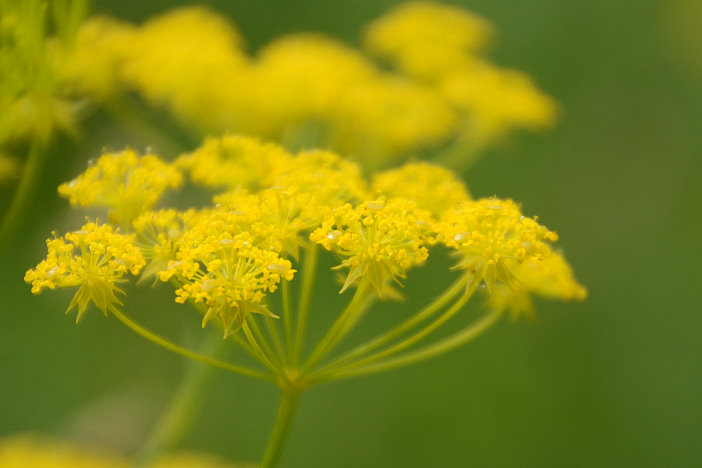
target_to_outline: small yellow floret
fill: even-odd
[[[539,224],[536,219],[523,216],[516,203],[511,200],[502,200],[493,198],[465,202],[445,214],[437,227],[438,237],[444,244],[457,250],[460,261],[457,267],[468,270],[471,275],[467,287],[474,287],[484,282],[490,294],[498,281],[508,285],[512,284],[517,269],[521,263],[529,259],[540,260],[552,253],[550,243],[558,240],[556,233]]]
[[[140,281],[154,277],[160,272],[166,269],[169,263],[176,259],[177,244],[183,234],[184,215],[176,210],[168,209],[169,210],[151,211],[140,215],[132,224],[137,237],[137,243],[141,250],[144,257],[148,264],[142,272]]]
[[[180,167],[188,170],[192,181],[207,187],[236,189],[241,188],[256,189],[270,185],[271,180],[291,158],[290,154],[280,146],[274,143],[265,143],[253,137],[238,135],[226,135],[220,138],[208,138],[196,151],[181,156],[175,163]]]
[[[76,306],[78,310],[76,322],[81,320],[89,303],[92,302],[106,315],[110,305],[121,304],[115,294],[123,292],[115,285],[123,281],[123,277],[128,274],[137,275],[145,264],[143,256],[134,243],[134,235],[123,235],[111,226],[106,224],[100,225],[94,222],[88,222],[78,231],[65,234],[62,238],[47,239],[48,257],[26,273],[24,281],[32,284],[32,293],[38,294],[45,288],[54,289],[58,287],[80,287],[67,309],[67,313]]]
[[[466,56],[481,51],[492,35],[492,27],[488,22],[463,9],[437,3],[416,1],[401,4],[370,24],[365,31],[363,42],[366,49],[373,54],[390,60],[400,69],[412,75],[429,78],[439,76],[462,62]]]
[[[397,297],[397,294],[388,282],[393,281],[399,283],[399,278],[404,278],[406,270],[423,263],[429,255],[425,244],[427,234],[430,228],[430,213],[417,208],[413,202],[399,198],[386,201],[381,199],[360,204],[356,207],[346,204],[334,210],[331,216],[316,230],[310,236],[311,240],[336,253],[344,260],[337,268],[348,268],[349,272],[340,293],[365,278],[375,290],[379,297]]]
[[[563,256],[559,252],[555,252],[542,259],[529,259],[518,265],[514,272],[515,282],[510,286],[499,284],[488,298],[488,306],[497,310],[510,310],[515,317],[520,315],[533,316],[533,302],[531,296],[535,295],[551,299],[557,299],[565,301],[578,300],[584,300],[587,295],[586,289],[578,283],[573,274],[572,269]]]
[[[406,164],[398,168],[375,174],[373,178],[373,189],[388,197],[402,197],[416,202],[418,207],[429,211],[438,218],[449,209],[455,208],[458,204],[471,199],[470,195],[466,186],[453,172],[440,166],[425,162],[415,162]]]
[[[236,213],[227,221],[225,210],[209,210],[206,215],[193,214],[187,219],[188,229],[178,243],[176,259],[170,262],[168,268],[158,275],[164,282],[174,276],[184,285],[176,291],[176,302],[184,303],[188,300],[203,303],[209,307],[202,323],[203,327],[213,318],[220,317],[226,335],[241,328],[249,313],[254,312],[273,316],[261,303],[267,292],[274,292],[282,279],[292,280],[295,271],[289,261],[282,258],[275,251],[262,249],[257,243],[256,237],[249,231],[247,222],[237,228]]]
[[[138,215],[153,208],[165,190],[179,187],[182,182],[182,176],[178,170],[155,155],[140,156],[135,150],[126,149],[120,153],[105,153],[82,174],[72,181],[60,185],[58,191],[61,196],[68,198],[71,205],[104,207],[110,209],[108,214],[111,221],[127,228]]]

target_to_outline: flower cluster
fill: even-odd
[[[127,468],[130,464],[129,460],[117,454],[90,447],[82,447],[74,443],[53,439],[49,437],[27,434],[22,434],[0,440],[0,468],[16,468],[21,467],[44,468]],[[246,463],[229,464],[207,455],[182,453],[184,454],[173,454],[161,457],[149,466],[153,468],[241,468],[254,466]]]
[[[104,207],[109,209],[108,214],[111,222],[127,227],[141,212],[151,209],[167,189],[176,188],[182,183],[182,176],[176,169],[162,161],[158,156],[149,154],[141,156],[131,149],[126,149],[121,152],[103,154],[96,162],[77,178],[60,186],[58,190],[60,195],[70,200],[70,205]]]
[[[46,288],[80,286],[70,308],[78,306],[80,320],[91,300],[104,312],[117,303],[117,285],[127,273],[166,282],[176,283],[176,303],[191,301],[205,304],[203,326],[216,316],[227,334],[240,329],[251,312],[275,316],[266,307],[264,299],[284,281],[292,281],[300,248],[316,243],[340,257],[337,269],[346,271],[341,292],[366,282],[379,298],[399,297],[392,284],[399,284],[409,268],[423,264],[433,245],[442,244],[455,251],[460,260],[456,267],[468,271],[466,287],[470,290],[484,283],[489,294],[498,294],[493,302],[503,308],[522,309],[517,299],[526,292],[572,300],[585,295],[560,255],[551,246],[558,236],[531,218],[523,216],[516,202],[494,198],[473,200],[460,180],[450,170],[426,163],[412,163],[374,175],[372,186],[367,184],[356,164],[328,151],[303,151],[293,155],[278,145],[242,136],[229,135],[206,140],[203,146],[169,164],[152,155],[140,156],[132,150],[102,156],[78,178],[58,188],[75,205],[93,205],[109,208],[110,220],[130,233],[122,234],[110,224],[87,223],[81,230],[47,241],[49,256],[25,276],[35,294]],[[186,174],[193,184],[219,189],[212,206],[201,208],[152,210],[164,189],[178,187]]]
[[[141,251],[134,245],[134,236],[121,234],[109,224],[99,224],[95,222],[87,222],[80,230],[65,234],[62,238],[47,239],[48,256],[33,269],[28,271],[25,276],[25,281],[32,284],[32,292],[36,294],[46,288],[53,289],[60,287],[79,287],[66,312],[78,307],[77,322],[81,320],[88,306],[91,302],[106,315],[109,308],[120,302],[116,294],[122,292],[117,286],[127,274],[137,275],[145,263]]]
[[[234,131],[274,139],[293,149],[320,146],[356,156],[370,167],[381,167],[417,151],[467,139],[475,146],[485,146],[514,128],[538,129],[553,122],[555,107],[551,99],[536,88],[525,74],[496,67],[480,55],[493,30],[487,22],[463,10],[433,3],[415,2],[400,5],[369,25],[361,39],[368,54],[322,34],[294,34],[275,39],[252,56],[245,52],[242,37],[232,23],[203,7],[178,8],[151,19],[139,26],[99,16],[87,21],[79,31],[75,48],[66,55],[61,73],[68,86],[78,87],[98,100],[113,99],[118,92],[135,91],[148,101],[168,108],[180,121],[204,134]],[[372,56],[391,62],[393,70],[374,60]]]

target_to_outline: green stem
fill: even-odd
[[[469,326],[437,342],[407,354],[369,365],[352,369],[315,380],[314,383],[318,383],[326,381],[359,376],[388,370],[415,363],[424,360],[451,350],[466,343],[479,336],[492,326],[502,316],[502,311],[496,310],[487,314]]]
[[[213,367],[197,362],[188,361],[189,365],[170,401],[136,457],[133,467],[140,468],[149,466],[159,454],[169,451],[178,445],[185,435],[195,417],[198,408],[203,399],[205,390],[213,375]],[[203,343],[201,352],[209,354],[216,351],[226,341],[213,334]]]
[[[249,323],[257,342],[264,353],[268,357],[270,362],[273,363],[278,368],[282,367],[282,357],[276,354],[258,325],[256,319],[253,314],[249,314],[246,321]]]
[[[333,361],[319,372],[325,372],[334,368],[338,368],[344,364],[349,362],[358,357],[368,353],[384,345],[409,330],[416,325],[430,317],[439,310],[458,294],[464,290],[468,275],[463,275],[457,280],[439,296],[413,316],[393,329],[357,347]]]
[[[282,388],[281,399],[273,430],[261,463],[261,468],[271,468],[276,466],[279,461],[290,431],[292,421],[295,413],[301,390],[297,388],[291,388],[286,386]]]
[[[183,356],[215,367],[260,379],[274,382],[275,378],[271,375],[252,369],[211,358],[186,349],[150,331],[131,319],[113,305],[109,306],[110,311],[115,317],[132,330],[143,337],[161,346],[170,351]]]
[[[247,319],[243,321],[242,330],[248,341],[250,346],[255,352],[258,356],[258,358],[272,373],[277,374],[279,373],[279,369],[272,363],[269,357],[263,350],[257,341],[250,328],[248,324],[249,320]]]
[[[283,279],[281,282],[282,308],[283,318],[285,333],[285,354],[283,357],[283,361],[287,361],[292,356],[293,350],[292,319],[291,309],[290,288],[289,281]]]
[[[316,273],[318,261],[318,254],[319,250],[316,244],[311,244],[306,248],[304,262],[302,269],[302,277],[298,309],[297,324],[291,361],[294,365],[298,364],[302,348],[307,322]]]
[[[432,323],[415,334],[392,346],[384,350],[343,366],[330,366],[320,371],[318,375],[323,378],[326,375],[333,375],[337,373],[343,373],[358,367],[363,367],[404,350],[415,343],[421,340],[445,323],[464,307],[470,296],[466,294],[453,304],[448,310]]]
[[[39,186],[41,172],[47,153],[39,139],[35,138],[32,142],[29,149],[27,160],[24,167],[21,179],[0,226],[0,253],[2,253],[13,238],[17,229],[22,222],[23,218],[29,211],[28,206],[31,201],[35,188]]]
[[[351,301],[316,347],[312,352],[303,366],[301,371],[303,375],[313,367],[333,350],[334,346],[349,332],[358,321],[370,304],[368,293],[370,289],[367,281],[362,280],[357,289]]]
[[[279,358],[280,362],[286,363],[287,358],[285,354],[285,350],[282,343],[278,329],[278,320],[270,316],[266,316],[265,319],[267,329],[271,337],[272,343],[275,353]]]

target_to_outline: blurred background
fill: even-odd
[[[702,4],[697,0],[642,0],[636,2],[537,0],[452,1],[493,22],[499,34],[491,58],[499,65],[524,71],[561,103],[560,125],[546,134],[516,136],[492,151],[464,176],[474,195],[509,197],[522,201],[525,211],[559,233],[562,246],[580,281],[589,289],[589,299],[580,305],[538,301],[536,320],[503,321],[479,339],[458,350],[412,367],[314,388],[304,393],[281,467],[335,466],[690,466],[702,464],[702,298],[699,267],[702,256]],[[112,445],[128,453],[136,449],[167,400],[185,365],[181,359],[141,339],[117,322],[92,311],[78,327],[62,313],[72,294],[58,291],[33,297],[22,276],[45,255],[44,241],[53,229],[63,232],[79,224],[84,214],[69,211],[55,191],[58,184],[75,176],[105,146],[117,148],[131,142],[109,126],[99,113],[84,124],[84,139],[77,144],[69,139],[56,142],[33,207],[10,249],[0,260],[0,436],[29,431]],[[258,460],[270,433],[278,400],[276,387],[217,371],[184,448],[216,454],[231,460]],[[386,0],[221,1],[198,2],[230,16],[246,37],[250,52],[283,33],[319,30],[356,45],[363,25],[397,2]],[[141,307],[137,315],[165,334],[191,339],[186,328],[197,328],[198,318],[174,305],[169,290],[130,290],[130,303]],[[185,1],[94,1],[92,11],[138,22]],[[410,275],[406,290],[415,298],[439,289],[435,272],[448,261],[438,261]],[[11,195],[12,186],[0,188],[3,200]]]

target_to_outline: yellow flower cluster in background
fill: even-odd
[[[10,437],[0,440],[0,468],[126,468],[130,466],[129,460],[117,454],[94,448],[82,447],[76,444],[53,439],[48,437],[27,434]],[[254,464],[244,463],[226,463],[212,456],[186,453],[164,456],[150,465],[151,468],[252,468]]]
[[[275,140],[292,149],[326,147],[355,157],[373,169],[426,149],[437,149],[453,142],[469,140],[477,150],[507,134],[513,128],[539,129],[553,124],[555,113],[554,101],[536,88],[525,74],[493,65],[480,55],[493,32],[487,21],[459,8],[425,2],[412,2],[400,5],[369,25],[361,41],[370,55],[323,34],[295,34],[275,39],[251,56],[245,51],[242,37],[230,21],[202,7],[187,7],[170,11],[137,26],[102,17],[87,20],[78,34],[75,47],[65,57],[61,73],[65,82],[103,101],[124,91],[135,91],[148,101],[169,109],[179,120],[202,135],[225,132],[238,132]],[[388,70],[371,57],[378,56],[396,68]]]
[[[202,324],[218,317],[226,335],[240,329],[252,312],[275,316],[265,305],[265,297],[295,276],[299,250],[316,243],[338,256],[345,274],[341,291],[367,283],[379,298],[399,297],[391,285],[399,283],[409,269],[425,262],[432,247],[440,243],[455,251],[460,260],[457,267],[468,271],[466,287],[471,290],[484,283],[488,294],[499,293],[501,299],[492,302],[502,308],[523,309],[514,303],[518,294],[530,293],[565,299],[584,298],[584,290],[575,280],[567,264],[551,245],[558,236],[522,213],[513,201],[494,198],[473,200],[460,180],[449,170],[426,163],[412,163],[374,175],[371,189],[356,164],[328,151],[302,151],[295,154],[274,143],[265,143],[249,137],[229,135],[205,141],[202,147],[170,163],[129,150],[104,155],[81,175],[58,189],[75,206],[98,206],[109,209],[111,221],[124,229],[124,235],[110,224],[87,223],[79,230],[47,241],[49,256],[25,276],[35,294],[45,288],[80,287],[69,308],[77,306],[79,320],[91,301],[104,313],[120,304],[118,284],[144,269],[143,278],[176,282],[176,303],[192,301],[206,305]],[[184,176],[204,188],[218,188],[213,205],[201,208],[152,210],[164,190],[178,188]],[[258,160],[267,171],[250,170]]]

